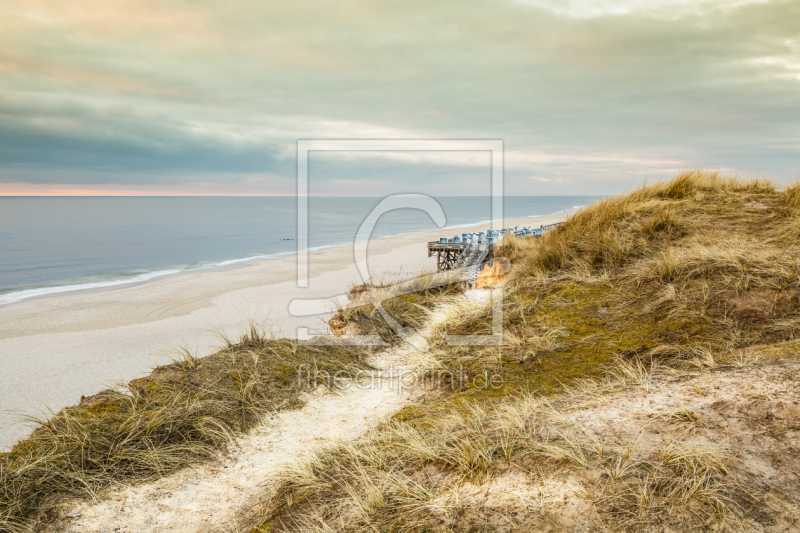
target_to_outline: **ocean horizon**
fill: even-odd
[[[242,262],[280,258],[296,253],[296,198],[284,196],[254,197],[0,197],[0,306],[43,295],[145,282],[162,276],[204,268],[227,266]],[[309,200],[309,232],[308,251],[317,250],[353,242],[363,221],[383,197],[311,196]],[[422,210],[407,208],[385,213],[375,226],[371,239],[440,230],[445,237],[448,228],[486,223],[491,220],[491,198],[479,196],[436,196],[446,216],[445,227],[439,228]],[[504,199],[504,219],[551,215],[587,205],[599,197],[593,196],[509,196]]]

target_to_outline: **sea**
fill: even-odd
[[[269,260],[298,252],[297,198],[285,197],[0,197],[0,306],[47,294],[144,282],[159,277],[198,269],[227,266],[259,259]],[[441,229],[442,236],[452,237],[446,228],[485,223],[492,219],[491,201],[489,197],[452,196],[435,198],[446,219],[440,229],[423,208],[423,203],[389,211],[380,217],[372,230],[371,239]],[[315,197],[308,197],[308,249],[315,250],[352,242],[367,218],[384,197]],[[592,196],[516,196],[504,198],[504,219],[556,214],[589,204],[599,198]]]

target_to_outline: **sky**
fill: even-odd
[[[789,180],[800,177],[800,1],[701,0],[256,0],[0,0],[0,195],[49,194],[293,194],[296,186],[296,144],[298,139],[498,139],[504,142],[505,193],[523,195],[611,194],[694,167]],[[484,152],[356,153],[314,152],[310,164],[311,194],[376,195],[404,192],[439,194],[488,194],[490,157]]]

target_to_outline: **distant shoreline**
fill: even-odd
[[[162,269],[145,272],[128,277],[118,277],[104,281],[88,282],[80,282],[49,286],[37,287],[13,291],[5,293],[0,292],[0,307],[16,304],[23,301],[67,293],[87,291],[110,290],[127,286],[139,285],[170,276],[201,271],[254,263],[260,261],[270,261],[294,256],[300,252],[296,250],[289,252],[278,252],[271,254],[260,254],[242,258],[228,259],[213,263],[181,267],[166,267]],[[445,226],[437,230],[442,232],[463,228],[470,228],[490,224],[492,220],[484,220],[473,223]],[[505,220],[526,220],[557,216],[576,210],[585,206],[573,206],[572,210],[564,209],[547,215],[532,215],[520,218]],[[370,240],[379,241],[399,237],[429,233],[429,231],[420,231],[394,234],[376,238]],[[322,246],[310,247],[305,250],[310,253],[350,244],[350,241]]]

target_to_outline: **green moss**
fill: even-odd
[[[424,413],[424,406],[418,404],[414,404],[405,407],[400,410],[394,414],[391,418],[392,420],[401,421],[407,421],[415,419],[421,417]]]
[[[122,404],[115,402],[99,402],[84,408],[95,417],[98,418],[104,417],[118,412],[122,409]]]
[[[250,533],[268,533],[274,530],[274,521],[269,521],[251,530]]]

